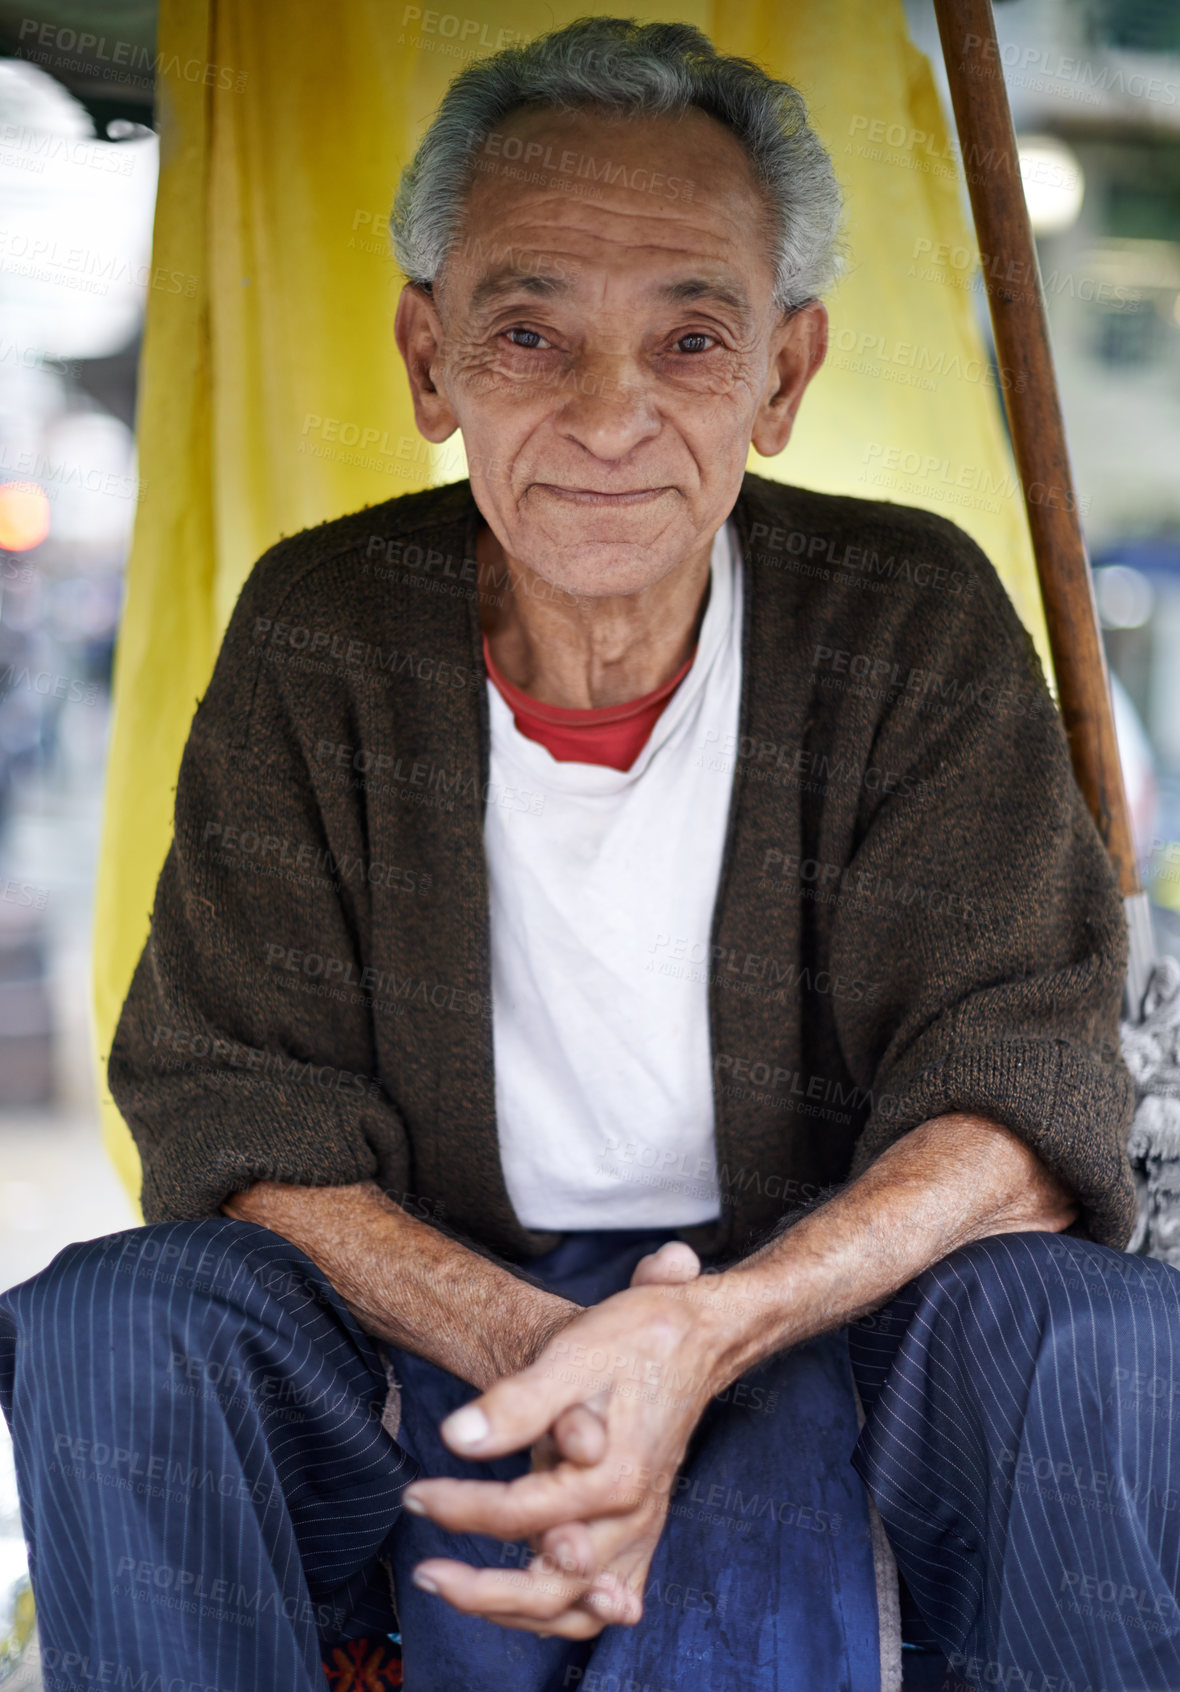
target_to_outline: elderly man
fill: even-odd
[[[471,481],[401,498],[280,541],[245,585],[182,761],[171,852],[110,1059],[110,1083],[143,1152],[145,1228],[72,1247],[4,1299],[5,1379],[51,1687],[313,1688],[324,1645],[399,1626],[413,1692],[898,1687],[903,1642],[947,1654],[967,1685],[1142,1689],[1180,1685],[1179,1543],[1167,1396],[1180,1315],[1175,1271],[1122,1254],[1134,1211],[1124,1147],[1131,1098],[1115,1021],[1126,952],[1113,876],[1071,776],[1066,743],[1030,647],[989,563],[955,526],[916,510],[817,495],[744,474],[748,449],[778,455],[824,352],[839,198],[797,94],[683,26],[595,19],[471,66],[455,81],[402,184],[393,224],[407,284],[395,327],[424,437],[464,436]]]

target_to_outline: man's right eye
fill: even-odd
[[[543,341],[544,337],[539,332],[524,326],[515,326],[503,332],[508,336],[531,336],[537,342]],[[512,345],[521,347],[521,350],[539,350],[532,346],[528,346],[516,341],[512,341]]]

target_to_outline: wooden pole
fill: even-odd
[[[1035,554],[1063,718],[1078,783],[1113,862],[1125,899],[1141,893],[1114,725],[1107,672],[1069,463],[1034,244],[1025,200],[990,0],[934,0],[989,302],[998,362],[1012,377],[1002,388]]]

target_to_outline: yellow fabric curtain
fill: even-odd
[[[141,490],[115,669],[115,705],[95,917],[95,1022],[106,1146],[133,1198],[139,1199],[139,1156],[105,1086],[105,1057],[148,923],[154,885],[170,839],[176,770],[196,701],[204,689],[235,598],[256,557],[284,533],[466,472],[459,439],[434,450],[417,435],[391,324],[402,279],[387,252],[386,219],[398,176],[450,80],[465,63],[585,15],[585,0],[469,0],[458,13],[395,1],[162,0],[158,33],[162,60],[185,68],[161,86],[161,168],[153,254],[154,275],[184,277],[184,287],[149,291],[138,419]],[[927,63],[908,41],[900,0],[687,0],[630,14],[694,22],[724,51],[748,56],[803,89],[847,194],[849,273],[830,302],[833,353],[803,404],[796,438],[778,460],[749,459],[759,473],[828,490],[927,506],[960,522],[991,556],[1048,666],[1047,641],[1020,497],[966,287],[971,242],[958,197],[956,164]]]

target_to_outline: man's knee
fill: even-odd
[[[39,1348],[58,1340],[72,1348],[77,1335],[90,1335],[106,1313],[125,1326],[133,1308],[171,1300],[178,1292],[188,1301],[210,1295],[257,1259],[258,1272],[272,1259],[276,1236],[255,1224],[219,1216],[179,1222],[153,1224],[66,1246],[44,1269],[3,1296],[27,1341],[35,1335]]]
[[[1009,1287],[1027,1287],[1057,1273],[1061,1266],[1075,1264],[1079,1254],[1107,1250],[1074,1238],[1045,1231],[1034,1231],[991,1235],[957,1248],[926,1270],[926,1276],[962,1278],[964,1282]]]
[[[1067,1234],[1038,1231],[989,1236],[953,1251],[918,1277],[917,1288],[942,1314],[999,1343],[1014,1341],[1018,1333],[1054,1331],[1076,1337],[1131,1327],[1136,1311],[1157,1311],[1174,1320],[1180,1317],[1180,1274],[1165,1265]]]

